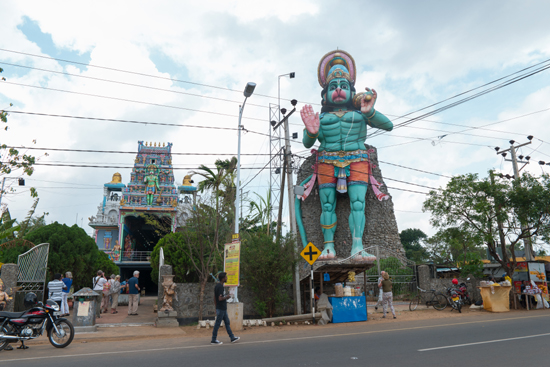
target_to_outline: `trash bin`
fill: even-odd
[[[95,332],[97,328],[95,324],[96,320],[96,310],[98,302],[101,298],[101,294],[95,292],[89,288],[84,288],[73,294],[73,298],[74,302],[73,307],[73,324],[76,332]]]

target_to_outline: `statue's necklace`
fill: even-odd
[[[340,110],[338,111],[332,111],[328,113],[334,114],[340,118],[341,118],[348,112],[350,111],[344,110],[345,111]]]

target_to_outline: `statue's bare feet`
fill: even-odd
[[[362,262],[372,262],[376,260],[375,256],[364,251],[362,246],[354,246],[352,247],[351,256],[353,261]]]
[[[325,246],[324,250],[323,250],[321,255],[319,256],[318,260],[331,260],[335,258],[336,256],[333,243],[327,243]]]

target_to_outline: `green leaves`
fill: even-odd
[[[423,206],[423,210],[431,212],[431,224],[443,230],[453,227],[459,231],[466,234],[475,245],[487,245],[491,254],[496,255],[496,248],[500,247],[504,256],[500,262],[510,273],[515,266],[514,259],[516,247],[522,239],[540,237],[547,240],[550,236],[550,179],[548,175],[536,177],[526,173],[514,181],[496,177],[480,179],[474,174],[470,174],[452,177],[445,189],[438,191],[431,191]],[[467,253],[472,251],[462,251],[464,260],[468,257]]]
[[[241,249],[241,268],[243,283],[254,292],[254,303],[256,312],[262,316],[267,316],[271,317],[276,313],[282,311],[281,306],[289,301],[287,293],[285,291],[285,285],[292,281],[292,272],[297,261],[298,257],[295,247],[295,241],[291,235],[280,238],[279,241],[275,241],[273,235],[268,235],[262,232],[256,232],[244,236],[243,243]]]

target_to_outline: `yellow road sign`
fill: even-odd
[[[313,243],[309,242],[304,248],[300,254],[310,265],[313,265],[317,259],[321,254],[321,251],[314,246]]]

